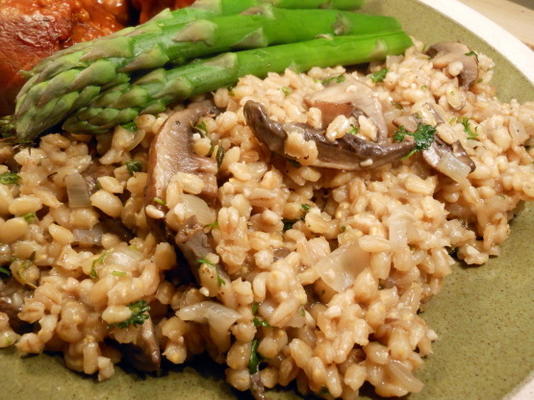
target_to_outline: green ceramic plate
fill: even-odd
[[[512,234],[503,247],[502,255],[481,267],[466,269],[458,266],[447,280],[441,294],[433,299],[426,307],[424,317],[439,335],[439,340],[433,345],[434,351],[417,375],[426,383],[422,393],[409,397],[410,400],[498,400],[515,390],[534,368],[534,271],[531,267],[532,262],[534,229],[534,206],[528,206],[512,223]],[[224,383],[222,370],[206,359],[200,359],[183,367],[169,371],[160,377],[144,377],[119,369],[112,379],[102,383],[67,370],[63,365],[61,357],[50,355],[20,358],[10,350],[0,351],[0,399],[37,399],[41,400],[62,399],[104,399],[199,400],[249,398],[233,391]],[[492,33],[484,36],[502,50],[498,52],[489,44],[458,23],[416,0],[368,0],[365,11],[397,16],[409,33],[428,42],[461,40],[472,47],[493,57],[497,64],[494,82],[497,86],[500,98],[506,101],[514,97],[521,101],[534,100],[534,86],[513,64],[523,69],[526,75],[534,72],[533,56],[509,35],[501,32],[478,15],[451,0],[421,0],[438,7],[445,5],[445,11],[477,33],[488,29]],[[273,399],[299,399],[293,390],[274,392]],[[534,399],[527,394],[521,399]],[[503,54],[512,59],[512,63]]]

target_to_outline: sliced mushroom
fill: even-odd
[[[263,106],[255,101],[249,101],[245,104],[244,113],[248,124],[252,129],[258,139],[267,146],[269,150],[290,159],[284,150],[285,141],[289,132],[297,132],[303,135],[306,141],[313,140],[317,146],[318,158],[312,165],[319,167],[348,170],[356,170],[374,168],[398,160],[414,148],[414,143],[410,141],[390,144],[383,143],[381,144],[367,141],[355,135],[348,134],[332,143],[326,139],[323,132],[301,124],[281,124],[269,118]]]
[[[153,203],[154,198],[164,199],[166,190],[171,178],[179,171],[199,175],[205,182],[203,193],[208,196],[215,196],[217,192],[216,174],[217,170],[216,162],[209,158],[197,156],[193,152],[191,144],[194,124],[203,116],[216,112],[215,107],[208,101],[194,103],[184,110],[177,111],[169,117],[152,143],[149,151],[148,164],[148,181],[145,193],[145,204],[157,205]]]
[[[214,247],[208,236],[204,231],[204,227],[198,223],[196,217],[191,217],[178,231],[175,238],[175,242],[187,261],[189,268],[197,280],[199,279],[198,270],[200,264],[198,260],[203,259],[210,253],[215,253]],[[217,264],[213,266],[215,268],[217,275],[227,281],[228,277],[225,271]]]
[[[462,63],[463,67],[459,75],[460,83],[462,87],[467,88],[478,79],[478,61],[476,56],[467,55],[471,50],[463,44],[455,42],[443,42],[432,45],[427,51],[427,54],[433,58],[433,65],[437,68],[443,68],[449,65],[450,63],[458,61]]]
[[[160,370],[161,360],[161,356],[159,344],[156,338],[154,327],[152,320],[149,317],[143,324],[139,330],[139,332],[133,343],[121,344],[119,346],[127,362],[139,371],[150,372],[154,372]]]
[[[472,161],[459,141],[449,145],[436,136],[434,141],[430,147],[422,152],[423,157],[428,164],[434,168],[457,182],[461,183],[466,181],[467,177],[476,167],[474,162]]]
[[[381,104],[378,99],[374,96],[372,89],[364,83],[352,77],[348,77],[344,82],[332,85],[306,98],[307,103],[311,106],[321,109],[323,118],[323,127],[326,127],[336,116],[341,115],[350,116],[355,110],[359,110],[369,118],[376,125],[378,132],[378,141],[381,142],[387,138],[388,132]]]

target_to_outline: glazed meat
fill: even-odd
[[[29,70],[42,59],[61,49],[68,47],[75,43],[92,39],[109,34],[122,28],[128,21],[128,11],[127,4],[122,0],[70,0],[66,1],[46,0],[0,0],[0,115],[8,114],[13,111],[15,96],[24,82],[24,75],[20,71]]]
[[[192,4],[195,0],[133,0],[133,5],[140,11],[139,22],[142,23],[148,20],[161,11],[166,8],[175,9],[186,7]]]

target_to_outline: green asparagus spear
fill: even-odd
[[[132,73],[138,70],[150,70],[172,62],[178,65],[196,57],[216,54],[233,49],[241,49],[263,47],[273,44],[288,43],[311,39],[321,34],[357,34],[399,29],[399,23],[391,17],[372,16],[334,10],[299,10],[279,9],[268,6],[261,6],[240,14],[196,20],[188,23],[161,27],[150,25],[147,31],[132,36],[114,37],[106,41],[96,41],[81,59],[81,65],[61,72],[49,80],[37,83],[19,98],[16,111],[17,138],[21,141],[28,141],[44,130],[57,124],[72,112],[88,104],[104,89],[110,86],[128,82]]]
[[[343,10],[355,10],[362,6],[363,0],[198,0],[190,7],[179,9],[173,11],[165,10],[141,26],[126,28],[99,40],[107,40],[111,38],[137,34],[147,30],[149,26],[156,25],[161,27],[185,23],[198,19],[213,17],[219,15],[230,15],[237,14],[253,7],[265,4],[270,4],[278,8],[295,9],[305,9],[328,8]],[[70,68],[78,62],[83,54],[60,61],[62,57],[94,46],[94,41],[79,43],[56,53],[39,64],[29,72],[34,75],[38,74],[38,78],[33,81],[37,83],[50,78],[56,74]],[[55,63],[50,62],[53,60],[59,60]]]
[[[314,66],[325,67],[337,65],[348,65],[382,59],[389,54],[399,54],[411,45],[411,40],[403,31],[369,35],[335,37],[237,52],[231,52],[206,60],[197,60],[187,65],[168,70],[161,68],[146,75],[133,84],[123,84],[104,92],[91,105],[80,110],[66,121],[62,128],[70,132],[100,134],[107,132],[114,126],[132,121],[137,115],[145,113],[156,113],[162,111],[170,104],[226,86],[235,84],[240,77],[250,74],[263,77],[269,72],[281,72],[290,67],[298,71],[305,71]]]

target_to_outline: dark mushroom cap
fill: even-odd
[[[145,192],[145,204],[153,204],[154,198],[164,199],[166,189],[172,177],[178,172],[192,173],[201,177],[206,183],[204,193],[215,197],[217,188],[215,175],[217,171],[216,162],[209,158],[199,156],[193,153],[191,142],[194,124],[203,116],[217,112],[211,102],[205,101],[198,103],[194,103],[187,108],[173,113],[167,120],[152,143],[149,151],[148,164],[148,180]]]
[[[347,170],[357,170],[376,167],[392,162],[401,158],[412,150],[414,146],[413,142],[405,142],[388,144],[384,143],[376,143],[365,140],[355,135],[347,134],[342,138],[332,142],[326,139],[323,132],[302,124],[281,124],[269,118],[263,106],[259,102],[249,101],[245,104],[244,111],[247,122],[257,138],[273,152],[290,159],[284,152],[284,144],[289,132],[297,132],[303,135],[306,141],[314,140],[318,151],[318,159],[310,165],[320,167]]]
[[[463,66],[462,70],[459,76],[459,80],[462,87],[467,88],[478,79],[478,61],[476,55],[468,55],[470,50],[466,45],[456,42],[444,42],[431,45],[427,51],[427,54],[432,57],[434,66],[438,68],[443,68],[453,62],[460,61]]]

